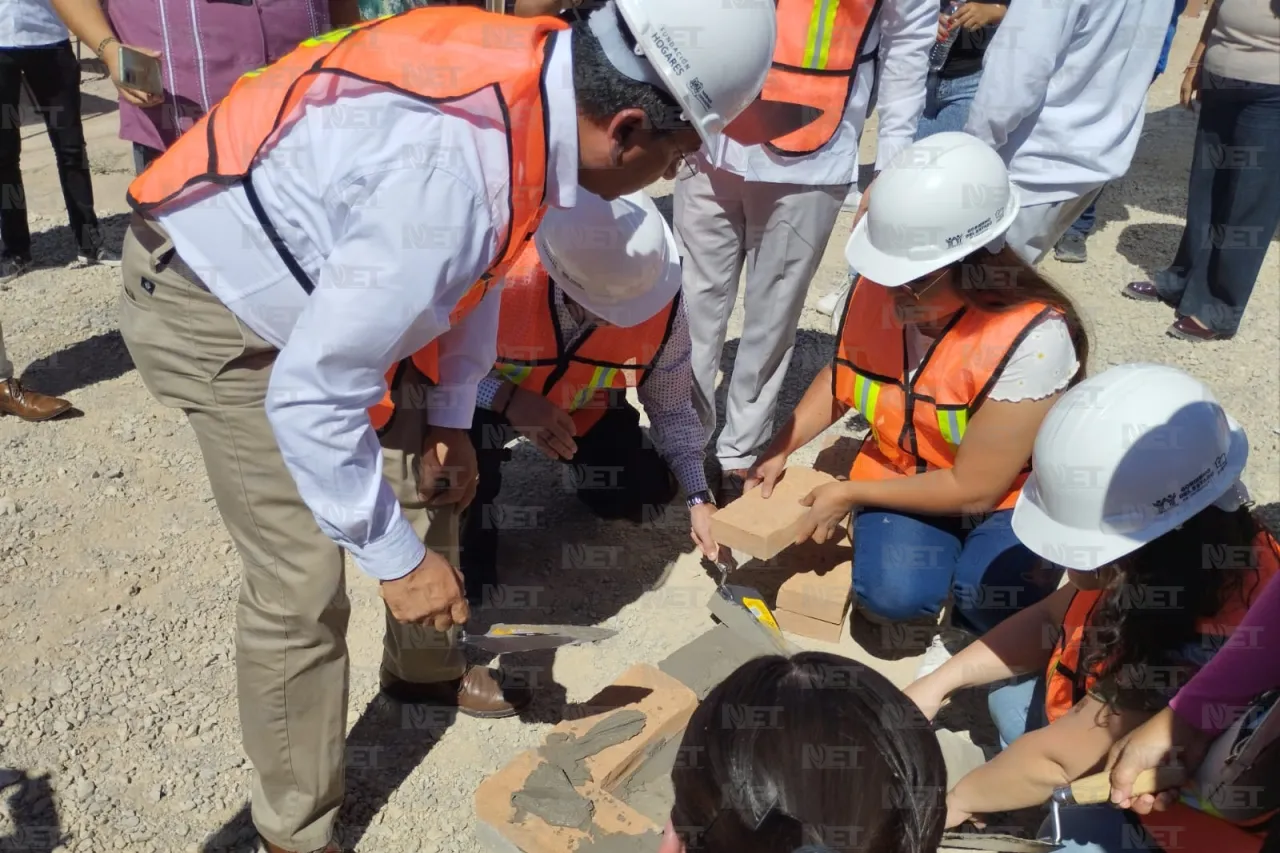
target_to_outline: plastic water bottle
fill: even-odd
[[[953,24],[946,36],[935,43],[930,52],[930,70],[936,72],[944,66],[954,43],[958,37],[961,28]],[[945,14],[947,18],[951,18],[968,0],[954,0],[947,7]]]

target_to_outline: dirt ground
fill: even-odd
[[[6,344],[22,378],[35,389],[70,397],[84,415],[38,425],[0,419],[0,712],[1,849],[169,851],[252,850],[247,804],[250,769],[240,749],[234,688],[232,631],[239,562],[218,519],[194,438],[181,415],[155,404],[134,373],[116,328],[117,272],[97,267],[77,269],[52,157],[41,126],[24,126],[24,169],[39,269],[12,283],[0,298]],[[643,528],[594,522],[561,487],[561,472],[524,447],[506,470],[505,500],[541,504],[542,526],[503,538],[502,566],[513,592],[506,604],[509,621],[603,624],[620,635],[599,645],[503,662],[540,689],[538,701],[522,718],[500,721],[446,720],[400,712],[376,698],[383,614],[374,582],[352,569],[350,738],[341,841],[361,851],[473,853],[472,794],[480,780],[541,739],[549,727],[635,662],[656,662],[710,626],[704,606],[714,584],[691,551],[683,508]],[[1154,85],[1141,147],[1128,177],[1106,190],[1087,264],[1044,266],[1079,302],[1093,335],[1092,370],[1134,360],[1176,364],[1207,381],[1252,438],[1247,482],[1260,505],[1280,500],[1280,254],[1274,242],[1240,334],[1231,342],[1191,345],[1165,337],[1170,311],[1120,298],[1118,288],[1167,264],[1179,239],[1195,118],[1176,105],[1177,76],[1170,73]],[[85,114],[99,209],[117,241],[126,221],[124,193],[133,170],[128,146],[118,141],[113,87],[85,77]],[[827,316],[806,309],[783,403],[790,407],[834,349]],[[847,212],[837,227],[811,294],[810,304],[843,281]],[[1169,68],[1182,69],[1201,22],[1185,20]],[[914,659],[876,663],[901,685],[911,679]],[[837,648],[862,659],[873,659],[847,635]]]

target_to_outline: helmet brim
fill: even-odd
[[[1233,490],[1247,462],[1249,444],[1243,427],[1227,416],[1230,438],[1225,468],[1216,477],[1220,488],[1205,489],[1146,526],[1134,531],[1120,533],[1094,529],[1082,529],[1064,524],[1051,517],[1041,505],[1027,496],[1038,491],[1037,475],[1034,469],[1029,475],[1016,502],[1011,521],[1012,530],[1022,544],[1039,556],[1065,568],[1085,572],[1096,571],[1176,528]]]
[[[570,279],[552,274],[552,280],[570,298],[590,313],[616,327],[627,328],[636,326],[650,319],[672,301],[680,290],[682,278],[679,251],[671,228],[663,222],[666,254],[666,264],[660,277],[653,287],[635,298],[616,302],[602,302],[595,298],[590,291]]]
[[[871,281],[886,287],[898,287],[962,259],[982,246],[963,245],[934,257],[918,260],[902,258],[882,251],[871,242],[869,231],[869,210],[856,225],[845,247],[845,257],[850,268]],[[984,245],[1003,244],[1003,237],[1015,220],[1020,209],[1020,197],[1016,186],[1010,183],[1010,193],[1004,217],[991,229]]]

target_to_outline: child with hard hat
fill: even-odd
[[[800,537],[824,541],[853,510],[853,583],[858,611],[876,623],[919,623],[932,632],[947,601],[954,599],[953,624],[975,636],[1055,590],[1061,575],[1018,542],[1010,528],[1012,509],[1026,476],[1036,430],[1056,398],[1082,375],[1089,342],[1069,298],[1007,249],[991,250],[1018,212],[1017,193],[998,154],[974,138],[960,133],[940,133],[911,144],[883,171],[845,250],[851,267],[860,271],[841,319],[837,356],[831,366],[820,372],[749,478],[768,498],[790,455],[854,409],[871,427],[846,480],[816,489],[803,501],[811,508]],[[948,653],[936,637],[925,666],[936,666]],[[892,629],[885,642],[898,642]]]
[[[790,658],[767,656],[744,663],[702,701],[687,726],[672,775],[675,802],[659,853],[935,853],[943,832],[946,770],[939,742],[916,707],[888,679],[861,663],[829,653],[805,652]],[[753,715],[742,715],[743,708],[770,710],[768,726]]]
[[[528,248],[507,276],[501,299],[496,363],[489,377],[481,382],[471,434],[481,472],[476,497],[463,522],[461,565],[472,603],[483,603],[486,588],[497,584],[497,558],[501,528],[526,524],[513,514],[510,523],[494,506],[502,481],[502,465],[512,455],[505,445],[518,434],[524,436],[544,455],[568,465],[568,480],[580,500],[599,518],[657,522],[681,486],[689,506],[691,538],[712,559],[720,552],[710,532],[710,517],[715,508],[704,470],[705,438],[692,399],[693,378],[688,323],[680,293],[680,261],[673,234],[651,198],[641,191],[610,201],[581,191],[575,208],[549,211]],[[626,399],[627,388],[634,388],[651,426],[652,441],[641,428],[640,413]]]
[[[1013,511],[1012,530],[1030,551],[1067,569],[1070,584],[1011,617],[935,671],[910,685],[906,691],[930,719],[955,691],[1021,678],[990,693],[989,707],[1005,748],[996,758],[962,778],[948,795],[949,827],[977,816],[1043,804],[1057,788],[1102,768],[1114,743],[1166,706],[1177,689],[1227,642],[1251,605],[1280,568],[1280,547],[1254,516],[1240,478],[1249,451],[1246,436],[1200,381],[1172,367],[1133,363],[1116,367],[1073,388],[1053,407],[1036,438],[1032,470]],[[1139,840],[1176,837],[1179,849],[1257,853],[1261,838],[1234,825],[1185,806],[1141,817],[1144,832],[1129,823],[1134,815],[1108,807],[1070,807],[1061,812],[1066,853],[1114,853],[1146,849]]]

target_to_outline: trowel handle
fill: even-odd
[[[1109,802],[1111,787],[1109,772],[1102,772],[1076,781],[1055,791],[1054,799],[1065,805],[1089,805]],[[1181,787],[1187,780],[1185,769],[1176,767],[1162,767],[1141,772],[1137,777],[1132,787],[1132,795],[1153,794],[1162,791]]]

